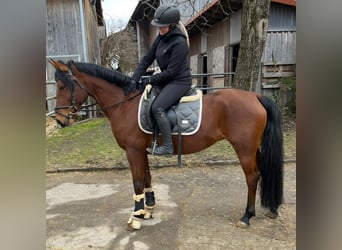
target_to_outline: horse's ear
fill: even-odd
[[[59,61],[56,61],[52,59],[50,59],[49,62],[55,69],[60,70],[66,72],[68,72],[68,67],[66,65]]]
[[[56,63],[57,62],[52,59],[51,58],[48,62],[55,68],[58,69]]]

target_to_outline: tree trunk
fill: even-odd
[[[250,91],[256,91],[256,83],[259,76],[261,59],[265,44],[268,27],[268,22],[270,7],[270,0],[243,0],[242,5],[241,35],[241,39],[239,51],[233,84],[233,87]]]

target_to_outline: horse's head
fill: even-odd
[[[58,123],[63,127],[71,125],[74,123],[74,118],[78,110],[85,101],[89,94],[84,89],[80,83],[72,73],[71,69],[67,65],[60,61],[49,60],[49,62],[56,70],[55,74],[56,88],[56,97],[55,118]]]

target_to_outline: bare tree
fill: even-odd
[[[270,7],[270,0],[242,0],[242,6],[241,35],[240,47],[239,51],[233,85],[233,87],[251,91],[255,90],[255,86],[260,73],[260,64],[263,51],[265,44],[268,27],[268,22]]]
[[[135,68],[137,63],[137,46],[136,37],[133,28],[128,25],[126,28],[118,32],[112,33],[106,38],[101,41],[101,64],[104,66],[113,68],[119,70],[124,73],[132,72]]]

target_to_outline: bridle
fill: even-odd
[[[88,111],[87,108],[93,106],[97,105],[97,103],[90,104],[88,105],[83,105],[79,110],[76,105],[75,92],[75,84],[76,84],[89,96],[91,96],[91,94],[88,90],[88,89],[84,87],[72,73],[70,69],[68,69],[68,71],[67,76],[71,78],[70,90],[71,100],[71,105],[67,106],[68,105],[55,107],[55,113],[62,116],[66,118],[68,123],[71,118],[76,115],[80,111]],[[123,100],[117,102],[113,104],[107,105],[98,109],[92,110],[95,111],[103,110],[108,108],[112,108],[128,101],[133,99],[142,93],[142,91],[140,91],[135,94]],[[68,109],[69,113],[66,115],[58,111],[58,110],[62,110],[60,109]]]
[[[69,106],[65,105],[66,106],[61,106],[55,107],[55,113],[64,117],[68,120],[67,121],[77,114],[78,111],[81,111],[81,109],[78,109],[76,105],[75,92],[75,83],[88,95],[90,95],[90,93],[77,79],[72,73],[70,69],[69,68],[67,75],[67,76],[71,78],[70,91],[71,99],[71,103]],[[69,111],[70,112],[66,115],[58,111],[63,109],[68,109]],[[97,104],[95,103],[96,104],[86,105],[89,106],[93,106]],[[81,108],[85,108],[85,106],[84,106]],[[65,88],[65,87],[66,86],[62,87]]]

